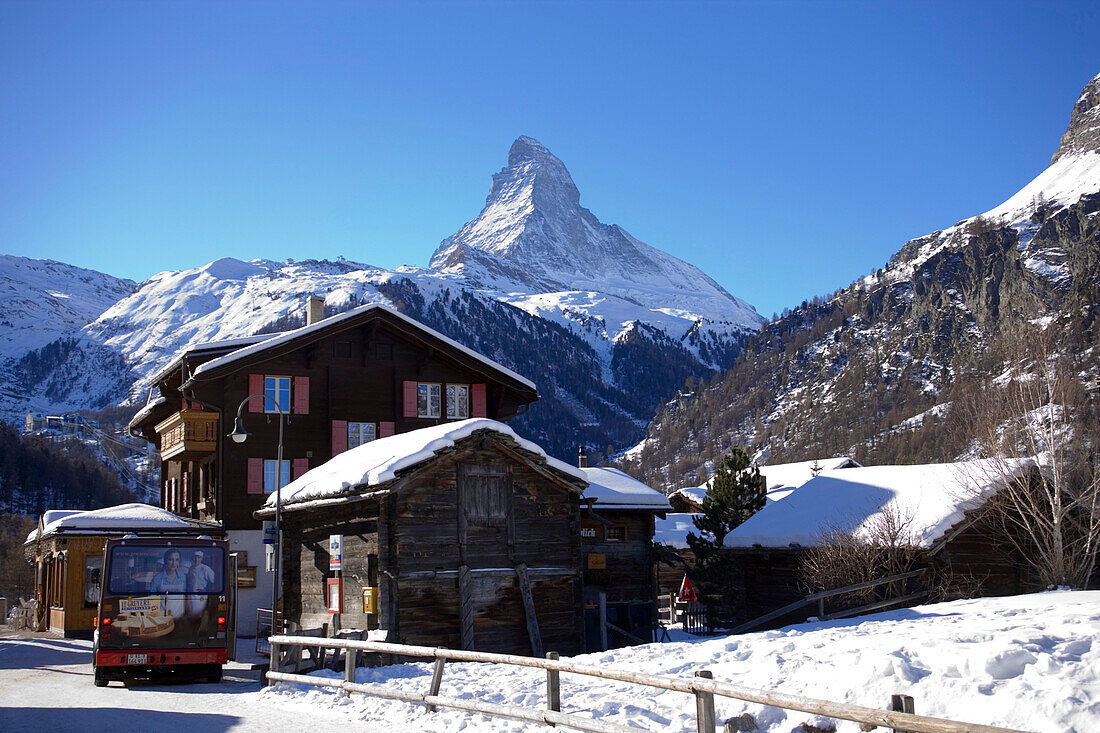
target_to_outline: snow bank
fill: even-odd
[[[656,511],[669,511],[671,507],[666,496],[618,469],[610,468],[580,468],[589,484],[582,497],[596,499],[596,508],[646,509]]]
[[[711,670],[715,679],[733,685],[885,709],[892,694],[911,694],[918,714],[1043,733],[1086,733],[1100,728],[1100,592],[1065,591],[1004,598],[972,600],[911,608],[842,621],[808,623],[760,633],[693,640],[674,631],[675,643],[652,644],[575,657],[585,664],[686,679],[699,670]],[[695,732],[695,703],[691,695],[562,674],[562,710],[645,731]],[[422,706],[355,695],[345,700],[334,692],[282,683],[255,694],[275,705],[327,713],[336,709],[362,724],[408,725],[410,730],[545,731],[544,727],[445,710],[428,714]],[[443,677],[441,695],[536,708],[545,707],[545,672],[481,664],[447,663]],[[718,722],[749,712],[755,718],[758,733],[789,733],[803,722],[824,723],[815,716],[720,697],[715,699]],[[433,664],[427,662],[357,670],[357,681],[422,693],[429,690]],[[837,721],[837,733],[855,733],[859,724]],[[343,673],[323,672],[317,676],[340,678]]]
[[[394,479],[399,471],[430,459],[437,452],[454,446],[455,442],[469,436],[475,431],[483,429],[491,430],[514,440],[520,447],[545,459],[549,465],[562,472],[582,480],[587,480],[582,470],[549,456],[536,444],[521,438],[507,425],[487,418],[474,418],[461,421],[442,424],[371,441],[340,454],[324,464],[307,472],[277,492],[269,495],[265,507],[274,507],[278,493],[284,505],[316,499],[335,497],[357,487],[377,486]]]
[[[772,503],[728,534],[725,541],[726,547],[786,547],[792,543],[811,547],[826,535],[837,530],[866,534],[883,515],[892,514],[907,522],[912,542],[916,546],[929,547],[994,490],[1004,471],[1021,472],[1035,465],[1033,460],[997,459],[944,464],[850,468],[825,472],[796,489],[783,499]]]

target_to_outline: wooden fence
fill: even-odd
[[[707,670],[696,671],[694,679],[674,678],[598,667],[561,659],[552,651],[544,658],[406,645],[385,642],[348,640],[282,635],[271,637],[271,669],[267,674],[267,679],[338,689],[345,695],[353,692],[423,704],[431,711],[439,707],[448,707],[495,716],[569,727],[596,733],[637,733],[638,728],[627,728],[587,717],[561,713],[560,673],[564,672],[692,694],[696,699],[698,733],[714,733],[716,726],[714,695],[791,710],[913,733],[1023,733],[1015,730],[916,715],[910,712],[896,712],[787,694],[751,689],[714,681]],[[541,710],[439,696],[445,664],[447,660],[501,664],[546,669],[547,709]],[[394,690],[375,684],[361,684],[354,682],[357,652],[372,652],[403,657],[419,657],[436,659],[429,691],[423,693]],[[283,647],[293,648],[300,659],[300,647],[318,647],[344,650],[345,680],[337,680],[282,672]]]

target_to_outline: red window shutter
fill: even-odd
[[[341,420],[333,420],[331,423],[331,429],[332,455],[335,456],[347,450],[347,421]]]
[[[301,458],[299,459],[293,459],[292,464],[292,480],[295,480],[301,476],[309,470],[309,461],[305,458]]]
[[[389,437],[395,434],[395,426],[394,422],[386,422],[384,421],[379,423],[379,438]]]
[[[247,458],[247,494],[263,494],[263,459],[259,458]]]
[[[300,414],[304,415],[309,413],[309,377],[295,377],[293,387],[293,406],[292,410],[293,414]]]
[[[471,385],[471,417],[478,418],[483,418],[487,417],[486,400],[486,385],[482,383]]]
[[[407,418],[412,417],[417,417],[417,389],[418,383],[414,381],[403,381],[403,416]]]
[[[260,374],[249,374],[249,395],[263,394],[265,390],[264,375]],[[255,413],[264,412],[264,404],[266,400],[262,398],[254,398],[249,401],[249,413]]]

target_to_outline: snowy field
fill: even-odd
[[[716,680],[747,687],[882,708],[895,692],[914,696],[917,713],[1042,733],[1087,733],[1100,731],[1100,591],[1064,592],[931,605],[842,621],[802,624],[774,631],[730,637],[675,641],[577,657],[577,662],[688,679],[698,670],[711,670]],[[228,670],[224,683],[92,687],[87,643],[38,637],[33,640],[0,638],[0,728],[7,730],[81,730],[142,731],[167,725],[196,733],[211,731],[299,731],[352,723],[360,731],[546,731],[546,727],[445,710],[427,714],[423,706],[356,695],[344,700],[334,692],[286,683],[262,690],[244,664]],[[690,695],[562,674],[562,710],[640,730],[695,732],[694,701]],[[539,670],[456,663],[446,666],[441,695],[538,708],[545,706],[545,673]],[[793,733],[803,722],[824,724],[815,716],[717,698],[718,721],[749,712],[762,733]],[[408,691],[427,692],[431,676],[430,662],[358,671],[358,683],[382,683]],[[857,731],[858,724],[839,722],[837,731]]]

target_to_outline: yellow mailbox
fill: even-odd
[[[362,591],[363,597],[363,614],[377,614],[379,606],[379,589],[376,587],[363,587]]]

